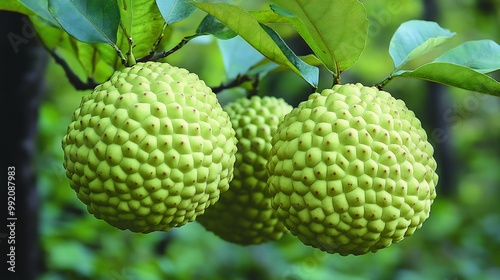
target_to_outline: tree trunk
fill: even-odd
[[[429,83],[426,85],[428,94],[427,96],[428,112],[426,121],[429,123],[431,128],[429,132],[430,141],[432,141],[435,148],[435,157],[438,164],[439,182],[438,195],[448,196],[453,193],[456,182],[455,177],[457,166],[450,138],[451,127],[451,123],[447,122],[443,113],[451,106],[447,94],[446,87],[442,85],[434,83]],[[425,8],[423,18],[427,20],[439,22],[439,15],[440,13],[437,1],[432,0],[424,0]]]
[[[33,166],[38,117],[38,111],[43,90],[44,71],[47,60],[47,55],[45,51],[40,45],[27,18],[19,14],[0,10],[0,51],[2,55],[2,64],[0,72],[2,97],[4,127],[7,131],[2,136],[8,140],[4,142],[3,171],[5,181],[2,190],[2,213],[7,216],[2,221],[7,226],[2,226],[0,239],[2,247],[1,253],[3,259],[2,264],[7,266],[0,274],[4,275],[1,279],[36,279],[40,262],[38,223],[39,204],[36,186],[36,178]],[[8,210],[8,202],[13,207]],[[8,175],[12,175],[10,179],[10,189]]]

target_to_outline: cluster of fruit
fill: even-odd
[[[116,72],[111,78],[83,98],[63,139],[64,165],[71,186],[90,213],[118,228],[144,233],[169,230],[195,220],[225,240],[244,245],[275,241],[290,231],[306,244],[331,253],[358,255],[379,250],[412,234],[428,218],[438,177],[432,148],[419,121],[402,101],[394,99],[389,93],[359,84],[338,85],[314,94],[294,108],[281,99],[270,97],[241,98],[222,108],[213,92],[197,75],[165,63],[146,61]]]

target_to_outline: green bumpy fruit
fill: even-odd
[[[218,200],[220,194],[228,189],[233,173],[237,141],[227,113],[223,111],[214,93],[197,75],[165,63],[146,62],[115,72],[110,80],[96,87],[93,92],[83,97],[79,108],[74,112],[73,119],[62,141],[66,174],[79,199],[86,204],[90,213],[118,228],[145,233],[179,227],[193,220]]]
[[[401,100],[397,100],[388,93],[373,87],[365,87],[360,84],[345,84],[313,94],[285,117],[272,141],[273,147],[268,164],[270,190],[273,196],[273,206],[286,227],[304,243],[330,253],[358,255],[376,251],[399,241],[415,232],[429,216],[431,205],[436,196],[435,187],[437,183],[436,162],[433,157],[433,149],[420,122]]]
[[[225,110],[229,115],[238,140],[235,166],[234,171],[234,178],[231,182],[229,190],[221,195],[220,200],[197,219],[207,230],[211,231],[226,241],[242,245],[250,245],[263,243],[280,239],[287,230],[278,219],[274,210],[271,206],[271,198],[268,187],[266,166],[271,148],[271,138],[276,132],[279,123],[283,121],[284,116],[294,108],[281,99],[270,97],[262,97],[254,96],[250,98],[241,98],[225,106]]]

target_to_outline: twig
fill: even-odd
[[[171,49],[167,51],[156,53],[154,51],[149,54],[146,56],[137,60],[139,62],[144,62],[152,60],[153,61],[163,58],[164,58],[170,55],[179,50],[191,40],[199,36],[198,34],[196,35],[188,36],[183,38],[178,44]]]
[[[249,91],[248,97],[256,96],[258,93],[259,88],[260,76],[261,75],[257,74],[256,75],[252,83],[252,87]]]
[[[68,79],[75,89],[80,90],[84,90],[93,89],[99,84],[91,77],[89,77],[86,82],[82,81],[72,70],[70,66],[68,64],[61,56],[56,53],[55,49],[50,49],[49,52],[56,62],[57,63],[63,68]]]
[[[340,67],[338,63],[336,63],[336,72],[333,73],[333,84],[332,86],[339,84],[341,84],[341,77],[342,69],[341,71]]]
[[[219,86],[211,88],[214,93],[218,93],[226,89],[237,87],[248,81],[252,81],[251,77],[250,77],[246,75],[238,75],[235,79],[226,84],[222,84]]]
[[[393,78],[391,74],[390,76],[386,78],[386,79],[381,82],[376,84],[375,87],[376,87],[380,90],[384,90],[383,89]]]
[[[164,36],[164,31],[167,25],[165,23],[164,25],[161,33],[158,37],[153,45],[152,50],[145,56],[139,59],[137,59],[137,62],[144,62],[154,60],[156,59],[154,59],[156,52],[158,49]]]

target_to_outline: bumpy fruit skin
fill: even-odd
[[[284,116],[294,108],[281,99],[270,97],[262,97],[254,96],[250,98],[240,98],[224,107],[224,109],[229,115],[238,140],[235,166],[234,171],[234,178],[231,182],[229,190],[221,195],[220,200],[197,219],[206,229],[211,231],[226,241],[242,245],[250,245],[263,243],[280,239],[287,230],[278,219],[274,210],[271,206],[271,198],[268,187],[266,166],[271,148],[271,138],[276,132],[279,123],[283,121]]]
[[[165,63],[147,62],[114,73],[110,80],[96,87],[92,93],[84,96],[62,141],[66,174],[79,199],[86,204],[89,212],[99,218],[120,229],[128,229],[135,232],[165,231],[192,221],[218,200],[220,193],[226,191],[232,178],[237,141],[227,113],[223,111],[215,95],[197,75]]]
[[[438,180],[432,147],[420,122],[401,100],[394,99],[389,93],[359,84],[334,85],[334,87],[312,95],[285,117],[272,141],[273,147],[268,165],[270,189],[273,196],[273,206],[286,227],[304,243],[330,253],[358,255],[377,251],[413,234],[429,216],[430,208],[436,196],[435,187]]]

